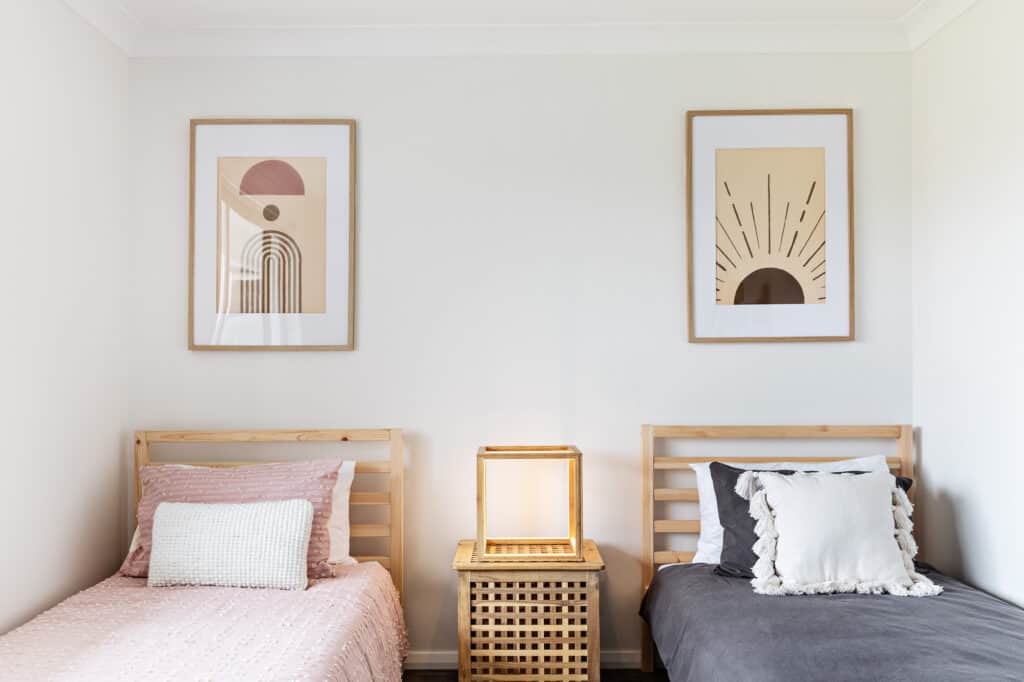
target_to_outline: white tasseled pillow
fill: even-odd
[[[889,472],[873,472],[862,474],[795,473],[789,476],[766,472],[744,472],[737,483],[736,492],[750,501],[750,514],[756,521],[755,531],[758,539],[753,548],[759,559],[753,568],[754,578],[751,583],[756,593],[770,595],[841,593],[887,593],[895,595],[928,596],[940,593],[942,588],[916,572],[912,561],[918,549],[912,534],[911,503]]]
[[[315,509],[307,499],[245,503],[160,503],[154,514],[148,581],[149,586],[194,585],[287,589],[304,589],[307,585],[307,554]]]

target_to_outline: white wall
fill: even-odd
[[[2,270],[11,320],[1,341],[4,430],[0,581],[0,633],[113,570],[126,540],[128,481],[124,436],[134,427],[397,425],[409,430],[409,617],[415,660],[444,660],[454,649],[454,589],[448,565],[454,541],[473,528],[472,452],[482,442],[572,441],[586,450],[586,530],[606,552],[604,640],[612,658],[630,656],[636,647],[639,423],[646,422],[897,422],[912,418],[921,428],[922,525],[926,558],[998,595],[1024,602],[1017,574],[1024,550],[1016,540],[1015,481],[1023,473],[1015,424],[1021,408],[1020,283],[1016,271],[1024,218],[1016,198],[1024,181],[1018,66],[1024,59],[1016,34],[1024,7],[1013,0],[984,0],[909,57],[905,55],[600,57],[414,59],[133,61],[121,100],[122,57],[58,1],[46,0],[0,7],[0,57],[5,65],[3,208],[15,250]],[[684,341],[682,115],[687,108],[769,106],[852,106],[856,109],[858,343],[780,346],[691,346]],[[189,116],[352,116],[360,120],[358,352],[350,354],[204,354],[185,351],[187,120]],[[910,188],[913,192],[913,283],[910,274]]]
[[[913,241],[914,418],[921,431],[924,548],[930,560],[982,588],[1024,604],[1024,585],[1019,579],[1024,550],[1020,537],[1019,481],[1024,473],[1020,427],[1024,361],[1020,254],[1024,251],[1024,134],[1021,120],[1024,98],[1020,87],[1024,50],[1018,33],[1024,24],[1024,4],[1016,0],[983,0],[913,54],[913,168],[914,176]]]
[[[119,84],[123,59],[109,43],[57,0],[31,2],[4,2],[0,8],[0,61],[3,65],[3,103],[0,113],[3,158],[0,167],[0,211],[7,235],[0,279],[4,290],[5,320],[0,340],[0,411],[4,441],[0,453],[0,501],[0,634],[72,593],[112,573],[120,545],[121,478],[118,373],[115,362],[120,329],[117,293],[122,284],[118,164]]]
[[[637,649],[640,514],[639,429],[643,422],[903,422],[911,416],[910,299],[910,55],[877,55],[301,59],[225,60],[133,60],[128,67],[123,119],[131,172],[126,185],[127,301],[133,322],[123,330],[127,373],[123,427],[400,426],[408,430],[408,616],[415,662],[443,659],[455,650],[455,581],[449,565],[456,540],[474,530],[474,454],[479,443],[564,441],[578,443],[585,452],[585,532],[600,542],[609,566],[602,600],[604,645],[611,659]],[[683,116],[687,108],[848,105],[856,109],[858,341],[854,343],[736,346],[687,344],[685,324]],[[187,118],[202,116],[350,116],[359,120],[357,352],[352,353],[209,353],[186,351]]]

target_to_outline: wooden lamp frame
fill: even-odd
[[[578,562],[584,560],[582,525],[582,454],[576,446],[570,445],[542,446],[481,446],[477,454],[477,515],[476,558],[481,561],[510,562]],[[531,538],[527,537],[493,538],[487,536],[487,463],[495,460],[564,460],[568,462],[569,486],[568,521],[568,536],[563,538]]]

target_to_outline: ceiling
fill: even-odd
[[[203,27],[417,24],[562,24],[596,22],[783,21],[899,21],[917,4],[917,0],[699,0],[433,0],[344,0],[333,2],[326,0],[175,0],[122,0],[124,8],[144,25],[157,29]]]
[[[355,55],[509,53],[605,53],[837,51],[894,51],[912,49],[970,6],[975,0],[173,0],[64,0],[73,8],[133,56]]]

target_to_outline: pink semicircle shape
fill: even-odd
[[[240,182],[240,195],[305,195],[304,184],[301,176],[291,164],[281,160],[271,159],[256,163],[246,172]]]

